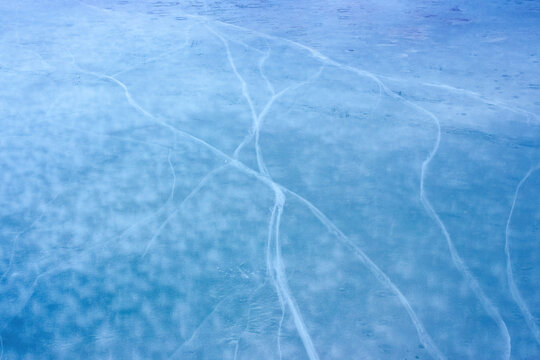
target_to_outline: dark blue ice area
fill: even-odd
[[[225,0],[219,1],[0,0],[0,359],[280,359],[540,359],[540,1]]]

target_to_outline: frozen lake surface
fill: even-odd
[[[267,0],[195,1],[56,1],[0,0],[0,359],[540,359],[540,3],[536,1]]]

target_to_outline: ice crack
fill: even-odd
[[[523,184],[525,183],[532,173],[540,169],[540,165],[537,165],[530,169],[520,181],[517,186],[514,193],[511,209],[507,221],[505,231],[505,244],[506,266],[507,277],[512,297],[518,306],[530,330],[538,344],[540,344],[540,332],[536,324],[535,318],[531,313],[520,292],[514,280],[512,265],[510,254],[510,246],[509,233],[511,221],[514,210],[517,200],[519,192]]]

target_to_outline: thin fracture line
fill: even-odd
[[[511,294],[514,300],[519,307],[522,314],[529,328],[538,344],[540,344],[540,332],[536,324],[536,321],[534,317],[531,313],[520,292],[514,280],[510,252],[510,246],[509,233],[511,221],[520,189],[534,171],[540,169],[540,165],[537,165],[529,170],[525,176],[521,180],[518,184],[515,190],[511,208],[507,221],[505,231],[505,245],[506,265],[507,276]]]
[[[219,172],[223,170],[229,164],[225,164],[218,167],[209,172],[201,179],[197,185],[181,202],[174,211],[171,212],[156,231],[147,245],[141,257],[145,257],[157,238],[171,218],[177,214],[181,209],[185,203],[191,199],[206,183]]]

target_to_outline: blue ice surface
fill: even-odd
[[[217,1],[1,0],[0,15],[0,359],[540,359],[540,3],[536,1],[223,0]]]

